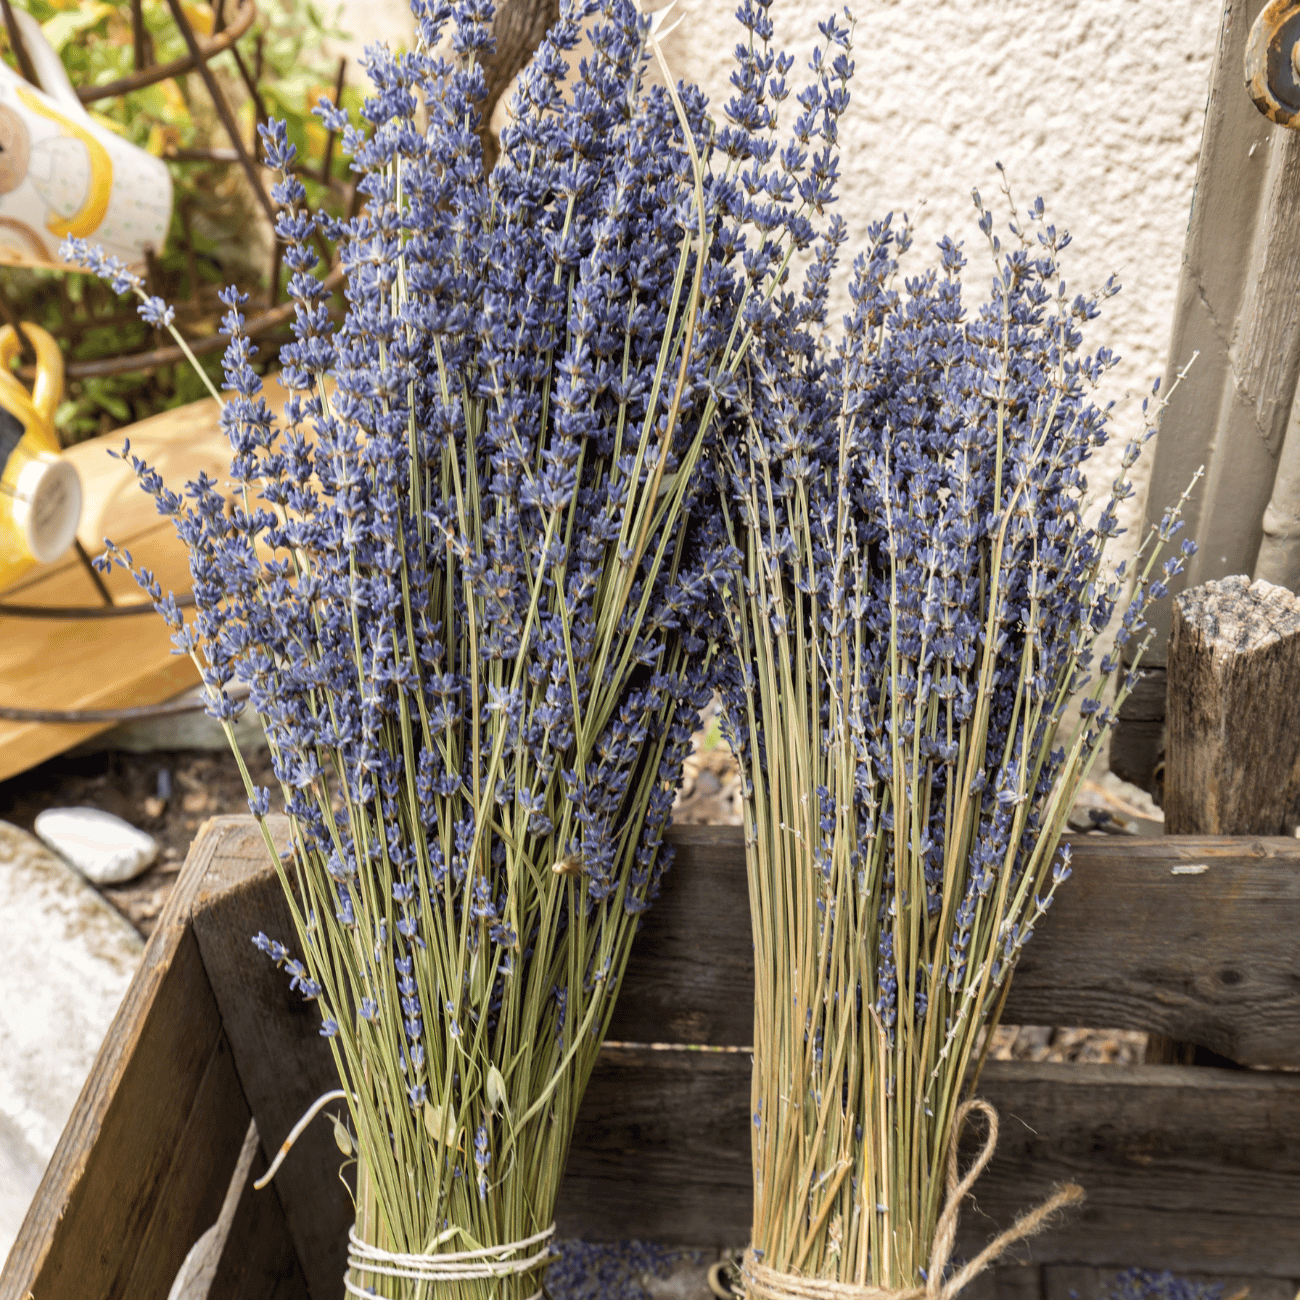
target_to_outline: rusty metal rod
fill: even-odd
[[[40,83],[16,22],[10,0],[0,0],[0,7],[3,11],[4,22],[11,48],[19,65],[19,70],[24,79],[34,86],[39,87]]]
[[[95,621],[114,618],[144,615],[156,612],[152,601],[135,601],[107,606],[93,606],[33,605],[0,601],[0,617],[10,617],[35,620],[58,621]],[[193,608],[195,601],[192,594],[187,594],[176,601],[178,608]]]
[[[331,128],[327,136],[319,177],[320,181],[324,184],[329,184],[336,133]],[[345,82],[346,66],[347,62],[346,58],[341,58],[339,64],[335,87],[334,104],[336,108],[340,106]]]
[[[253,76],[237,46],[232,45],[230,49],[241,78],[253,101],[257,123],[265,123],[268,119],[268,113],[258,87],[258,82]],[[260,143],[260,139],[255,130],[254,145],[256,151]]]
[[[231,108],[219,84],[204,58],[196,36],[179,0],[167,0],[167,4],[175,22],[183,37],[230,140],[231,145],[239,154],[239,160],[259,202],[273,227],[276,220],[275,207],[265,189],[257,166],[247,151]]]
[[[29,378],[34,377],[34,369],[37,353],[21,322],[8,299],[8,295],[0,287],[0,314],[6,323],[14,329],[19,341],[24,362],[32,369]]]
[[[71,380],[122,374],[172,364],[185,358],[178,345],[166,348],[91,361],[71,361],[66,364],[66,377]],[[293,319],[297,305],[291,301],[246,322],[245,332],[251,338],[261,337],[274,328]],[[188,344],[194,355],[203,355],[225,347],[229,341],[229,335],[219,332]],[[321,283],[328,289],[335,290],[343,280],[343,269],[335,266]],[[21,378],[34,379],[34,368],[22,365],[17,372]]]
[[[17,722],[40,723],[88,724],[130,721],[181,715],[205,710],[206,704],[200,699],[178,699],[157,704],[117,708],[70,710],[12,708],[0,705],[0,720]],[[246,699],[248,692],[237,687],[226,693],[234,700]]]
[[[256,17],[255,0],[243,0],[226,29],[211,38],[196,41],[197,51],[162,64],[156,64],[128,77],[120,78],[110,82],[77,88],[76,93],[81,102],[90,103],[101,99],[125,95],[167,79],[185,74],[206,60],[210,60],[230,47],[250,29]]]
[[[148,62],[145,39],[145,30],[142,6],[142,0],[131,0],[131,13],[133,61],[134,72],[139,73],[145,70]]]
[[[93,561],[78,538],[74,537],[73,542],[74,549],[79,561],[95,587],[105,607],[116,609],[116,604],[101,575],[95,567]]]

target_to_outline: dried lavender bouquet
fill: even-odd
[[[574,1116],[610,1016],[635,929],[669,861],[661,839],[708,678],[713,642],[703,565],[719,544],[717,512],[699,519],[700,461],[709,451],[735,366],[764,320],[783,268],[806,235],[783,196],[750,254],[738,230],[755,215],[733,172],[711,173],[712,138],[698,91],[643,86],[649,29],[629,3],[567,4],[522,81],[497,167],[485,177],[475,128],[484,84],[476,58],[490,47],[491,5],[416,3],[419,43],[411,55],[371,50],[367,133],[324,104],[326,124],[342,132],[367,205],[348,222],[309,216],[282,123],[263,131],[297,316],[280,379],[294,392],[279,425],[260,394],[236,295],[227,295],[230,490],[206,477],[175,493],[137,459],[137,474],[189,547],[196,613],[190,622],[147,572],[137,572],[206,681],[211,712],[229,724],[240,710],[229,688],[242,680],[267,733],[293,844],[279,864],[297,935],[256,939],[318,1004],[339,1074],[358,1165],[349,1294],[523,1297],[537,1293]],[[347,276],[347,317],[336,329],[316,269],[318,233],[338,242]],[[119,266],[77,243],[68,252],[144,298],[143,315],[170,329],[171,312]],[[565,57],[593,12],[592,47],[567,98]],[[264,820],[271,793],[250,788],[250,808]]]
[[[1105,348],[1085,356],[1081,330],[1106,294],[1069,297],[1057,261],[1069,238],[1046,222],[1040,200],[1004,248],[988,211],[978,208],[993,260],[992,294],[969,315],[963,301],[961,248],[943,240],[939,267],[897,284],[898,260],[910,237],[887,220],[874,226],[850,281],[851,311],[837,340],[809,335],[804,349],[752,350],[741,381],[749,414],[743,436],[719,445],[721,499],[734,550],[718,589],[731,647],[721,666],[726,733],[741,763],[756,968],[753,1093],[754,1221],[743,1277],[750,1297],[952,1296],[1005,1249],[1082,1193],[1065,1187],[960,1268],[951,1261],[958,1206],[997,1140],[993,1108],[974,1098],[982,1033],[996,1023],[1017,958],[1069,871],[1069,847],[1057,849],[1067,813],[1129,686],[1122,679],[1114,706],[1102,703],[1118,667],[1114,652],[1093,663],[1097,641],[1123,598],[1125,571],[1103,577],[1101,561],[1145,433],[1131,444],[1095,525],[1085,522],[1085,460],[1107,437],[1107,417],[1090,395],[1113,359]],[[1176,508],[1138,554],[1135,588],[1119,618],[1118,645],[1142,639],[1143,611],[1183,562],[1178,554],[1155,570],[1156,554],[1177,529]],[[959,1181],[955,1144],[972,1109],[987,1120],[985,1152]],[[844,230],[833,226],[809,296],[827,282]],[[1081,721],[1066,735],[1066,704],[1082,691]]]

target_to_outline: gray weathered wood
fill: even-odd
[[[1225,0],[1219,42],[1213,67],[1164,384],[1165,393],[1195,353],[1197,361],[1169,400],[1155,452],[1145,517],[1152,524],[1177,500],[1200,465],[1206,474],[1184,513],[1188,532],[1200,549],[1172,585],[1176,591],[1233,573],[1249,572],[1256,556],[1300,362],[1300,133],[1274,126],[1257,112],[1243,88],[1243,59],[1249,29],[1265,0]],[[1159,602],[1149,615],[1157,637],[1143,663],[1163,666],[1171,615],[1167,602]]]
[[[1159,805],[1163,800],[1161,765],[1164,756],[1167,684],[1167,670],[1163,667],[1149,667],[1144,664],[1138,670],[1133,688],[1120,707],[1117,724],[1111,734],[1108,757],[1109,767],[1118,777],[1148,791]]]
[[[992,1062],[978,1089],[1003,1116],[1000,1148],[962,1216],[961,1243],[969,1252],[1064,1180],[1080,1181],[1090,1196],[1081,1211],[1017,1251],[1033,1261],[1181,1268],[1290,1277],[1300,1270],[1300,1152],[1293,1135],[1300,1124],[1300,1077],[1172,1066],[1134,1067]],[[746,1054],[607,1048],[583,1101],[561,1200],[561,1231],[596,1239],[639,1236],[706,1245],[741,1243],[749,1230],[748,1059]]]
[[[1173,834],[1291,834],[1300,816],[1300,601],[1286,589],[1239,576],[1193,588],[1177,598],[1169,652],[1169,686],[1165,794],[1166,831]]]
[[[251,1109],[267,1146],[274,1146],[312,1098],[337,1084],[327,1042],[317,1033],[317,1014],[248,943],[259,928],[289,938],[288,921],[265,847],[249,818],[219,819],[197,843],[115,1037],[111,1035],[40,1201],[7,1267],[0,1294],[48,1298],[144,1294],[173,1272],[221,1202]],[[1084,1183],[1092,1197],[1081,1214],[1027,1248],[1033,1261],[1194,1268],[1285,1277],[1299,1275],[1300,1075],[1171,1067],[1065,1066],[991,1063],[979,1088],[1004,1115],[1001,1147],[964,1218],[962,1244],[968,1251],[1064,1177]],[[1300,1037],[1286,985],[1300,985],[1292,950],[1300,898],[1297,841],[1170,838],[1143,843],[1085,840],[1077,844],[1076,875],[1026,954],[1016,1015],[1029,1022],[1060,1022],[1059,1007],[1113,1010],[1115,1024],[1150,1002],[1165,1006],[1170,1023],[1220,1027],[1225,1045],[1255,1053],[1268,1024],[1286,1055]],[[749,1053],[613,1047],[602,1053],[579,1118],[559,1211],[561,1231],[596,1239],[638,1236],[680,1244],[737,1245],[747,1236],[749,1208]],[[669,984],[679,992],[658,1004],[660,1040],[681,1029],[718,1040],[748,1027],[742,857],[738,835],[723,828],[691,828],[675,834],[683,861],[641,938],[638,981]],[[316,1300],[337,1295],[349,1206],[327,1125],[317,1125],[301,1141],[274,1184]],[[300,1300],[303,1286],[277,1219],[274,1191],[250,1194],[237,1241],[223,1257],[233,1295],[273,1294]],[[1031,1273],[1010,1271],[987,1300],[1038,1300]],[[260,1251],[265,1264],[254,1283],[235,1266]],[[623,1029],[656,1029],[637,1019],[629,981]],[[176,1191],[184,1169],[192,1170],[197,1186]],[[195,1136],[206,1115],[212,1127],[207,1143]]]
[[[55,1152],[0,1277],[0,1295],[55,1300],[94,1300],[150,1294],[147,1279],[166,1278],[162,1295],[191,1246],[218,1213],[249,1117],[233,1076],[217,1010],[188,919],[195,888],[224,839],[200,833]]]
[[[251,937],[261,930],[296,949],[290,915],[263,839],[250,818],[222,818],[209,833],[222,836],[223,852],[214,855],[193,901],[193,926],[248,1102],[268,1157],[319,1094],[338,1087],[332,1058],[320,1031],[320,1010],[290,990],[286,976],[252,946]],[[275,1177],[290,1233],[312,1295],[324,1300],[339,1293],[346,1257],[346,1234],[353,1217],[348,1195],[338,1178],[340,1159],[328,1125],[321,1122],[308,1127]],[[278,816],[268,820],[279,845],[287,845],[287,822]]]
[[[1159,1032],[1196,1042],[1245,1064],[1300,1065],[1300,918],[1300,843],[1293,839],[1149,838],[1082,837],[1073,839],[1074,873],[1024,952],[1010,991],[1005,1017],[1008,1023],[1101,1026]],[[609,1034],[616,1041],[742,1045],[752,1040],[752,957],[742,840],[739,828],[682,826],[671,831],[678,862],[639,934]]]
[[[1024,952],[1008,999],[1008,1023],[1090,1025],[1164,1032],[1203,1043],[1243,1064],[1300,1065],[1300,953],[1291,937],[1300,932],[1300,843],[1293,839],[1176,838],[1144,839],[1085,837],[1073,840],[1074,873]],[[669,834],[678,856],[660,899],[644,918],[610,1029],[611,1040],[740,1046],[750,1042],[752,1027],[752,955],[741,831],[732,827],[682,826]],[[312,1009],[287,992],[287,982],[266,962],[249,961],[248,938],[260,928],[288,940],[290,924],[264,846],[249,825],[216,859],[196,905],[196,932],[226,1023],[246,1089],[256,1087],[253,1072],[265,1069],[267,1097],[278,1095],[275,1043],[252,1017],[252,1009],[283,1006],[304,1043],[317,1035]],[[280,1130],[249,1095],[267,1143]],[[300,1112],[297,1096],[280,1104],[290,1125]],[[219,826],[240,826],[243,819],[223,819]]]
[[[559,0],[506,0],[497,6],[493,22],[494,49],[480,58],[487,90],[485,100],[478,106],[482,121],[479,132],[484,152],[485,170],[490,170],[496,161],[498,148],[489,126],[495,105],[502,96],[512,93],[515,79],[531,59],[548,29],[559,19]]]

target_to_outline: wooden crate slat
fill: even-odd
[[[338,1077],[327,1040],[320,1037],[320,1008],[289,989],[289,977],[252,946],[251,939],[260,929],[297,951],[290,914],[264,842],[250,818],[220,818],[209,833],[222,837],[223,851],[213,856],[192,903],[194,931],[230,1043],[248,1104],[258,1125],[264,1153],[271,1154],[318,1095],[338,1087]],[[321,1300],[332,1300],[340,1293],[352,1207],[338,1176],[341,1159],[328,1122],[318,1119],[300,1138],[275,1177],[288,1227],[311,1294]],[[273,836],[280,847],[288,844],[286,819],[269,818]]]
[[[961,1244],[970,1252],[1063,1180],[1079,1181],[1090,1193],[1084,1208],[1018,1251],[1038,1262],[1130,1265],[1291,1277],[1300,1272],[1300,1076],[1168,1066],[1134,1067],[993,1062],[979,1088],[1003,1116],[999,1152],[976,1188],[978,1209],[967,1207],[962,1219]],[[561,1202],[561,1232],[596,1240],[634,1236],[701,1245],[736,1245],[746,1240],[749,1223],[748,1055],[617,1048],[604,1051],[580,1111]]]
[[[287,981],[248,941],[258,928],[289,940],[288,919],[262,840],[249,818],[219,819],[197,843],[170,906],[4,1275],[0,1293],[22,1295],[38,1278],[37,1299],[106,1294],[102,1276],[117,1277],[142,1246],[175,1145],[183,1133],[220,1034],[216,1005],[228,1008],[226,1030],[240,1080],[267,1147],[274,1147],[311,1099],[336,1083],[329,1045],[318,1033],[319,1011],[288,991]],[[1300,1274],[1300,1234],[1294,1231],[1300,1196],[1300,1077],[1254,1072],[993,1063],[981,1089],[1004,1113],[1002,1149],[979,1187],[979,1208],[1004,1224],[1060,1177],[1076,1177],[1093,1193],[1085,1211],[1033,1247],[1033,1259],[1099,1266],[1132,1263],[1289,1277]],[[1174,1008],[1192,1002],[1222,1019],[1269,1020],[1294,1041],[1285,997],[1265,1011],[1236,991],[1288,970],[1298,846],[1282,841],[1173,840],[1143,844],[1088,841],[1076,850],[1075,910],[1060,904],[1032,946],[1049,958],[1017,977],[1069,997],[1062,958],[1052,975],[1051,953],[1063,944],[1073,962],[1123,961],[1120,974],[1088,968],[1085,982],[1120,1005],[1140,987],[1164,987]],[[561,1230],[597,1238],[636,1235],[681,1243],[740,1244],[748,1232],[749,1054],[613,1048],[601,1056],[579,1122],[561,1206]],[[316,1297],[336,1294],[349,1207],[328,1125],[313,1125],[276,1180],[299,1255],[319,1266],[308,1280]],[[671,891],[650,915],[669,936],[660,985],[691,980],[683,943],[699,948],[701,891],[729,878],[743,887],[743,865],[737,836],[681,831],[680,910]],[[746,945],[717,921],[747,917],[742,894],[739,908],[710,913],[711,947],[734,954],[709,985],[683,989],[669,1009],[716,1005]],[[1238,961],[1247,978],[1204,991],[1188,978],[1176,996],[1178,962],[1203,973],[1230,969]],[[210,1150],[200,1156],[224,1189],[240,1143],[232,1140],[225,1156]],[[686,1025],[695,1035],[723,1036],[722,1014]],[[966,1245],[983,1240],[988,1222],[966,1213]],[[748,1028],[748,990],[743,983],[730,1000],[744,1002],[732,1028]],[[655,933],[648,925],[639,962],[653,973]],[[132,1209],[132,1188],[153,1188],[148,1212]],[[1260,926],[1251,939],[1265,954],[1258,962],[1246,950],[1246,923]],[[1141,972],[1139,934],[1160,959]],[[104,1171],[133,1159],[137,1167],[115,1183]],[[1171,866],[1200,862],[1206,873],[1172,876]],[[1144,891],[1155,894],[1154,907],[1135,915]],[[303,1232],[316,1233],[314,1255],[302,1251]],[[1205,926],[1195,944],[1182,932],[1195,922]],[[1117,934],[1133,941],[1133,953],[1119,954]],[[109,1240],[105,1259],[84,1258]],[[176,921],[194,912],[193,930]]]
[[[224,1033],[215,1044],[184,1127],[170,1151],[170,1165],[160,1183],[155,1208],[134,1262],[124,1260],[108,1294],[125,1297],[166,1296],[189,1249],[219,1216],[227,1189],[220,1178],[208,1175],[226,1166],[230,1151],[237,1155],[249,1122],[249,1113]],[[150,1141],[150,1129],[144,1128],[136,1137],[141,1143]]]
[[[1114,838],[1090,836],[1073,839],[1074,872],[1023,954],[1009,995],[1006,1022],[1151,1030],[1201,1044],[1244,1064],[1300,1065],[1300,865],[1300,841],[1284,838],[1237,839],[1223,837]],[[739,828],[686,826],[670,832],[678,859],[637,940],[609,1035],[615,1041],[743,1045],[752,1039],[752,955],[742,842]]]
[[[267,1168],[264,1154],[259,1151],[244,1184],[209,1293],[211,1300],[309,1300],[309,1294],[288,1228],[276,1184],[258,1191],[252,1184]],[[334,1294],[341,1293],[341,1284]]]
[[[173,1159],[182,1141],[221,1036],[221,1023],[189,921],[194,885],[221,844],[220,838],[200,833],[89,1075],[0,1276],[0,1295],[26,1297],[31,1290],[40,1300],[90,1300],[121,1295],[153,1222]],[[193,1151],[193,1177],[224,1190],[238,1154],[238,1141],[228,1149],[213,1144]],[[174,1273],[194,1237],[189,1237],[175,1257]]]

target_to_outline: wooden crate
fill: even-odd
[[[1300,1035],[1300,843],[1292,839],[1174,837],[1134,841],[1094,837],[1074,841],[1075,874],[1022,959],[1006,1011],[1009,1023],[1133,1027],[1204,1044],[1251,1069],[991,1063],[979,1089],[1003,1114],[1001,1147],[961,1219],[965,1248],[976,1246],[1064,1177],[1083,1183],[1090,1195],[1084,1209],[1017,1254],[1055,1269],[1003,1268],[980,1284],[982,1295],[1056,1297],[1100,1267],[1131,1265],[1273,1278],[1279,1295],[1300,1276],[1300,1072]],[[162,1299],[190,1246],[219,1216],[252,1117],[265,1147],[273,1149],[312,1099],[336,1084],[317,1015],[248,941],[259,930],[290,940],[290,922],[260,836],[249,818],[215,818],[200,833],[0,1278],[2,1300]],[[741,838],[730,827],[674,830],[679,862],[640,936],[611,1035],[583,1106],[559,1211],[560,1233],[597,1240],[639,1237],[680,1245],[742,1245],[748,1231],[751,954]],[[294,1150],[269,1191],[234,1187],[235,1217],[210,1296],[286,1300],[338,1297],[349,1206],[328,1124],[316,1123]]]

